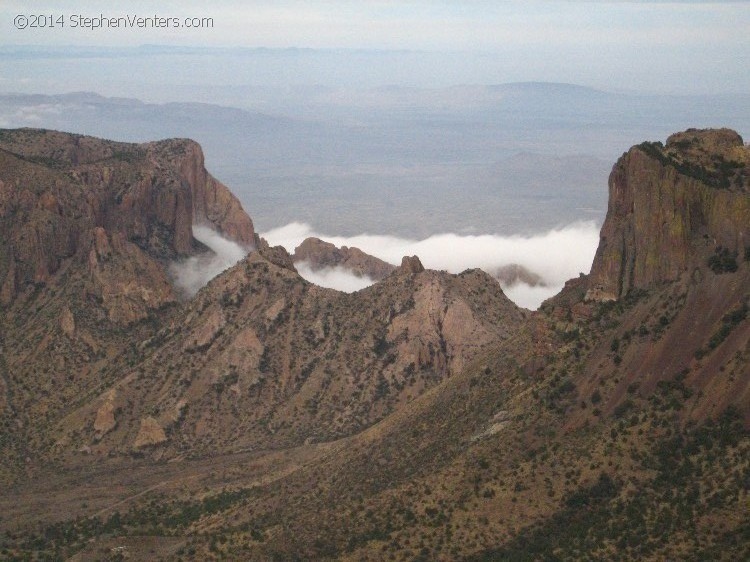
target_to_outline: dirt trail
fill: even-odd
[[[125,498],[117,502],[94,513],[93,516],[100,516],[118,507],[142,496],[169,483],[170,481],[166,480],[161,482],[143,490],[135,494]]]

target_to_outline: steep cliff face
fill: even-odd
[[[591,271],[588,298],[595,300],[611,300],[620,298],[633,289],[642,289],[662,281],[674,280],[715,253],[741,254],[750,243],[750,151],[736,132],[722,130],[690,130],[670,136],[665,146],[660,143],[644,143],[630,149],[615,165],[609,179],[609,204],[607,216],[601,232],[601,239]]]
[[[729,406],[736,407],[750,424],[748,361],[750,330],[747,312],[750,299],[750,149],[734,131],[722,130],[690,130],[670,136],[665,143],[645,143],[632,147],[618,162],[611,173],[609,209],[590,275],[568,282],[562,292],[545,303],[541,309],[562,326],[605,331],[607,337],[591,354],[580,383],[585,393],[605,396],[601,389],[612,384],[612,392],[598,407],[612,413],[639,387],[647,393],[666,386],[676,376],[696,394],[711,398],[693,403],[689,415],[698,420],[717,415]]]
[[[68,262],[82,264],[94,283],[93,291],[112,312],[111,317],[125,323],[142,318],[146,311],[175,300],[163,266],[166,261],[192,254],[200,249],[191,232],[193,223],[205,223],[246,247],[252,246],[254,235],[252,222],[230,191],[206,172],[200,147],[192,141],[176,139],[143,144],[121,143],[52,131],[22,129],[0,131],[0,234],[3,242],[0,246],[0,304],[8,306],[18,296],[46,284]],[[112,256],[125,254],[127,262],[140,265],[120,270],[110,281],[102,272],[101,264]],[[133,306],[108,305],[109,294],[126,295]],[[124,286],[137,287],[132,290],[123,290]]]
[[[196,142],[181,139],[174,141],[165,141],[148,144],[158,157],[169,159],[174,143],[178,144],[182,150],[182,158],[173,164],[178,168],[180,177],[185,179],[190,189],[193,206],[193,224],[207,224],[227,237],[245,247],[254,246],[254,230],[252,222],[239,201],[226,186],[211,176],[205,169],[202,149]]]

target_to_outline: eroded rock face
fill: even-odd
[[[127,324],[145,318],[150,311],[176,301],[175,291],[163,266],[134,244],[125,239],[123,233],[115,233],[110,237],[102,227],[96,227],[92,233],[91,247],[88,253],[87,266],[89,291],[101,304],[106,311],[110,320],[117,324]]]
[[[184,347],[186,351],[199,350],[205,348],[211,344],[227,323],[221,308],[215,306],[209,313],[195,334],[193,340],[186,342]]]
[[[168,441],[164,430],[156,419],[150,416],[141,419],[139,431],[134,443],[134,448],[139,448],[156,445]]]
[[[176,140],[171,142],[184,143],[184,156],[177,164],[180,176],[186,180],[190,188],[193,207],[192,212],[192,224],[209,224],[225,236],[245,247],[251,247],[254,242],[254,229],[251,219],[242,207],[239,201],[226,186],[211,176],[206,170],[204,164],[204,156],[200,145],[193,141]],[[162,143],[153,143],[154,148],[159,151],[170,150]]]
[[[91,292],[104,302],[112,321],[127,323],[143,318],[145,313],[173,301],[174,297],[163,264],[178,257],[196,253],[201,248],[192,237],[192,224],[205,224],[245,247],[254,245],[253,223],[233,194],[205,170],[202,151],[197,143],[182,138],[142,144],[121,143],[53,131],[20,129],[0,131],[0,257],[0,304],[8,305],[23,292],[49,283],[65,264],[77,261],[85,266],[93,283]]]
[[[633,289],[644,288],[659,282],[673,280],[702,261],[719,246],[738,253],[750,244],[750,150],[735,131],[722,130],[690,130],[670,136],[665,147],[658,143],[644,143],[630,149],[615,165],[609,178],[609,204],[607,216],[601,231],[600,243],[591,269],[588,298],[595,300],[618,299]]]

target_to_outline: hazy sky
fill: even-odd
[[[0,41],[6,45],[87,45],[130,46],[149,44],[205,46],[288,47],[447,51],[464,51],[494,55],[503,73],[488,72],[486,82],[496,82],[498,77],[508,76],[508,81],[529,80],[574,82],[603,88],[666,91],[750,91],[750,2],[575,1],[430,1],[340,0],[318,1],[217,1],[176,0],[113,2],[86,0],[65,2],[4,0],[0,6]],[[172,18],[211,17],[214,25],[207,29],[72,29],[71,17],[159,16]],[[65,27],[15,29],[16,15],[49,14],[56,19],[63,15]]]
[[[680,47],[690,44],[694,47],[725,48],[747,46],[750,33],[750,7],[747,2],[573,1],[383,1],[370,0],[290,1],[175,1],[171,0],[115,2],[84,1],[57,2],[4,0],[1,8],[6,40],[11,43],[58,43],[128,45],[154,42],[234,46],[418,49],[503,49],[508,43],[530,47],[556,45],[571,48],[597,45],[604,49],[628,45],[649,45],[655,48]],[[11,19],[17,14],[48,14],[116,17],[126,15],[173,17],[213,17],[213,30],[122,29],[94,32],[68,28],[15,31]]]

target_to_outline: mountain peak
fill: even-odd
[[[693,148],[709,154],[724,154],[736,148],[741,148],[745,146],[742,138],[736,131],[727,128],[715,129],[696,129],[692,128],[671,135],[667,138],[666,145],[666,149],[675,148],[683,150]]]
[[[660,282],[672,280],[696,268],[703,269],[712,254],[726,251],[736,256],[750,244],[750,196],[750,151],[737,133],[728,129],[690,130],[670,136],[666,144],[645,142],[632,148],[615,164],[609,179],[609,202],[607,216],[601,231],[600,242],[591,270],[588,298],[595,300],[611,300],[620,298],[633,289],[643,289]]]

